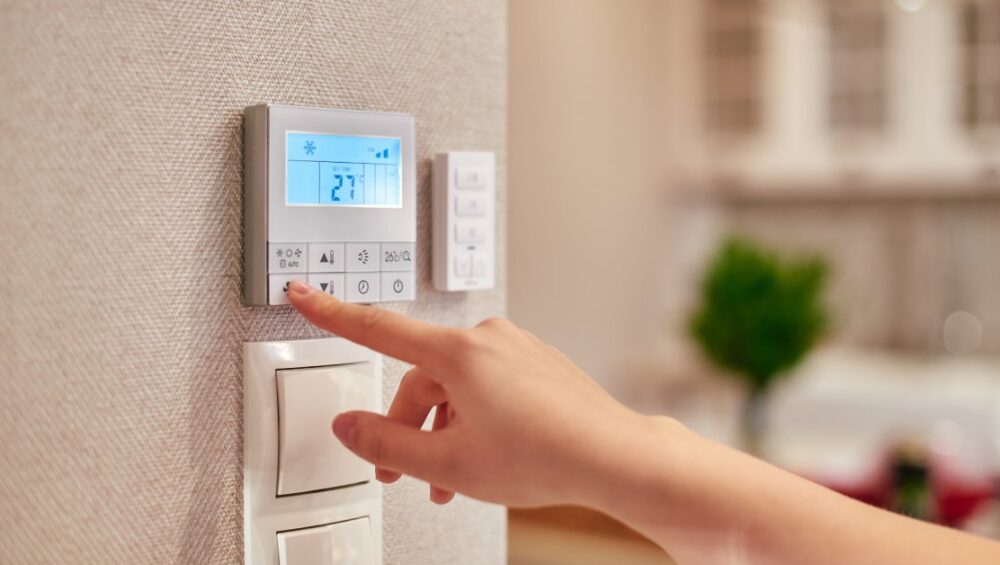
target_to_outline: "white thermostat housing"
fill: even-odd
[[[495,155],[491,152],[455,151],[436,155],[433,167],[433,282],[436,289],[443,291],[463,291],[493,288],[495,276]]]
[[[346,301],[371,303],[415,299],[416,229],[414,119],[411,115],[271,105],[259,105],[244,110],[244,296],[247,305],[271,306],[288,303],[286,292],[288,282],[298,279]]]

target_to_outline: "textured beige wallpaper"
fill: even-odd
[[[503,0],[267,2],[53,2],[0,1],[0,293],[0,563],[236,563],[242,560],[241,341],[319,335],[288,309],[249,309],[241,306],[241,108],[264,102],[409,112],[417,115],[421,299],[400,309],[431,321],[462,325],[505,311],[505,238],[499,233],[498,290],[467,295],[436,294],[429,284],[429,156],[445,149],[490,149],[505,163],[506,81],[506,6]],[[385,490],[385,555],[388,563],[502,563],[506,554],[504,509],[463,500],[442,509],[428,504],[424,485],[406,481]],[[404,367],[388,362],[385,395],[391,395]],[[504,226],[504,169],[500,166],[498,226]]]

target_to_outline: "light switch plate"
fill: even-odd
[[[381,411],[382,385],[382,358],[377,353],[341,338],[272,342],[248,342],[244,344],[244,536],[245,564],[250,565],[279,565],[278,533],[301,529],[342,523],[367,516],[371,527],[371,564],[382,565],[382,485],[374,480],[345,487],[277,497],[279,440],[277,374],[279,370],[367,363],[372,367],[375,410]]]

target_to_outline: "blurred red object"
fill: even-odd
[[[931,487],[937,510],[936,517],[939,523],[952,527],[959,527],[997,494],[996,481],[992,476],[977,475],[962,471],[943,458],[934,458],[931,470]]]

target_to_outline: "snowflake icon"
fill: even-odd
[[[313,155],[315,152],[316,147],[315,146],[314,141],[310,140],[305,143],[304,148],[305,151],[307,155]]]

